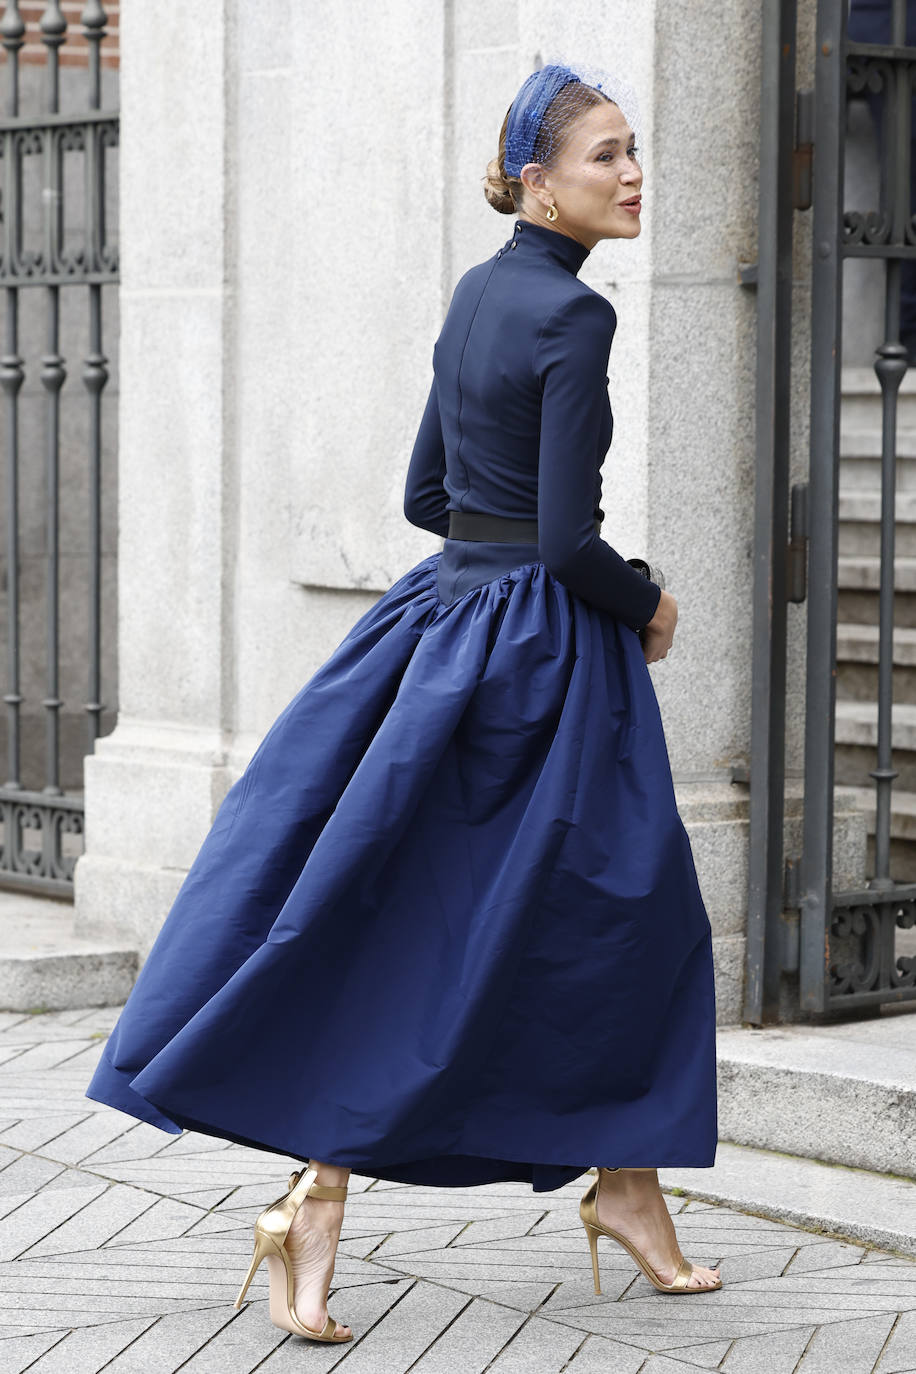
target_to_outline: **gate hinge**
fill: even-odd
[[[801,856],[786,856],[784,862],[783,900],[782,905],[785,910],[800,910],[801,906],[800,872]]]
[[[811,209],[812,197],[814,134],[814,88],[803,88],[796,91],[796,114],[795,137],[793,152],[793,208],[797,210]]]
[[[808,540],[808,485],[805,481],[792,484],[791,493],[789,540],[787,548],[786,579],[786,592],[787,600],[793,602],[803,602],[806,597],[807,556]]]

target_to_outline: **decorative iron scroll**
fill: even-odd
[[[119,258],[117,243],[108,241],[105,224],[103,187],[106,149],[119,146],[119,118],[115,113],[86,111],[78,118],[66,116],[46,117],[47,122],[18,125],[18,120],[5,119],[0,124],[0,163],[6,160],[14,173],[5,182],[12,189],[9,198],[12,202],[20,196],[24,161],[27,157],[40,157],[42,166],[51,169],[49,193],[62,206],[62,158],[68,152],[80,153],[87,160],[93,179],[92,206],[82,245],[70,254],[63,250],[63,219],[60,212],[47,215],[47,252],[23,247],[18,241],[21,231],[11,232],[20,207],[14,203],[4,204],[0,190],[0,219],[9,216],[11,231],[0,237],[0,281],[8,285],[68,284],[118,280]]]
[[[902,53],[913,54],[913,49],[901,50],[901,55],[871,55],[850,43],[846,71],[846,91],[848,97],[884,97],[884,120],[887,132],[884,142],[885,182],[889,188],[902,187],[901,194],[909,194],[909,185],[892,173],[889,163],[895,155],[895,105],[901,101],[906,109],[906,137],[908,142],[911,104],[916,86],[916,54],[905,57]],[[916,244],[916,219],[909,214],[910,207],[908,202],[903,219],[903,238],[895,239],[893,234],[894,206],[888,204],[877,210],[844,210],[842,217],[842,242],[844,249],[862,246],[889,245],[893,242],[899,247]]]
[[[880,890],[843,894],[832,908],[829,933],[830,957],[836,949],[839,957],[830,959],[828,969],[831,1000],[859,994],[911,989],[916,993],[916,956],[896,955],[896,930],[916,927],[916,889],[911,885],[901,886],[899,890]]]
[[[20,888],[35,892],[72,897],[74,867],[83,847],[81,842],[77,853],[65,853],[65,835],[84,836],[84,821],[82,796],[63,794],[53,797],[37,792],[0,788],[0,820],[2,824],[2,839],[0,843],[0,877],[4,888]],[[35,837],[30,843],[29,832]]]

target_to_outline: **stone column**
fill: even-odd
[[[662,568],[680,609],[674,647],[668,659],[650,666],[666,733],[680,812],[688,830],[714,934],[719,1022],[736,1022],[742,1011],[748,872],[748,787],[734,778],[749,762],[756,329],[756,296],[739,281],[738,263],[756,259],[761,19],[759,7],[740,1],[699,0],[687,6],[632,0],[606,0],[579,16],[522,1],[520,11],[518,80],[530,70],[536,52],[547,62],[568,56],[604,66],[628,80],[638,95],[644,194],[640,236],[597,244],[579,276],[612,301],[619,320],[609,362],[609,389],[616,425],[603,470],[604,537],[625,556],[641,555]],[[506,80],[486,110],[493,148],[512,82]]]
[[[118,644],[120,691],[118,724],[85,760],[86,849],[76,865],[76,930],[82,934],[130,934],[145,953],[228,785],[234,720],[233,636],[238,512],[237,424],[234,387],[237,314],[235,231],[237,204],[232,152],[235,114],[230,65],[235,47],[232,4],[191,0],[177,32],[154,6],[126,6],[121,16],[121,219]]]
[[[690,836],[701,886],[713,927],[718,1019],[722,1024],[739,1020],[742,1012],[748,875],[748,786],[739,779],[750,760],[752,553],[754,504],[756,295],[740,283],[738,264],[757,257],[761,12],[758,5],[710,0],[680,6],[654,3],[645,82],[647,135],[643,229],[638,244],[620,243],[608,289],[621,319],[610,369],[610,392],[620,426],[615,431],[622,496],[618,528],[632,548],[662,567],[680,612],[671,657],[650,667],[664,722],[680,811]],[[635,522],[625,525],[629,489]]]

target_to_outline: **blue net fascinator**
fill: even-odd
[[[553,100],[565,87],[577,84],[582,96],[577,99],[577,91],[570,92],[564,103],[564,117],[559,123],[560,135],[557,139],[557,120],[553,119],[553,141],[545,155],[550,156],[559,152],[565,139],[565,132],[585,106],[593,101],[591,92],[596,91],[618,106],[634,134],[638,145],[640,136],[637,105],[634,91],[628,83],[604,69],[579,62],[557,61],[545,64],[530,74],[523,83],[512,103],[507,120],[505,151],[505,171],[507,175],[518,177],[526,163],[541,161],[535,150],[544,115]]]

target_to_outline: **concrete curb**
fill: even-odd
[[[916,1256],[916,1181],[895,1175],[878,1173],[720,1141],[715,1166],[709,1169],[658,1169],[661,1188],[668,1192],[680,1189],[698,1199],[726,1203],[740,1210],[839,1238],[874,1245],[911,1257]]]

